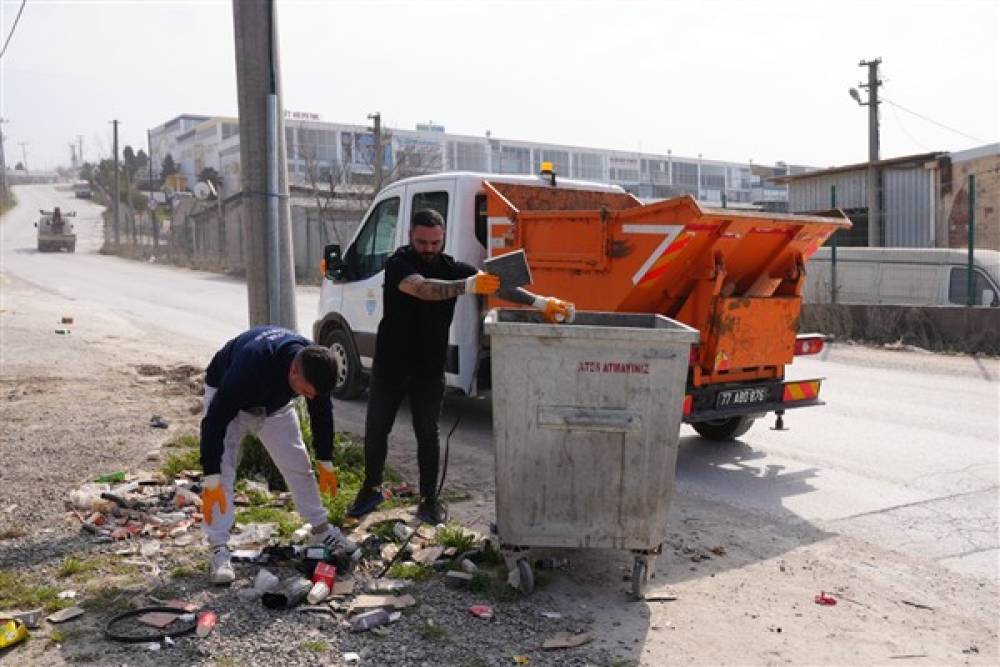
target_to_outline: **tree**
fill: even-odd
[[[79,174],[79,179],[87,181],[93,181],[96,176],[95,167],[92,163],[84,162],[80,169]]]
[[[222,178],[215,168],[208,166],[201,171],[198,176],[199,181],[211,182],[217,191],[221,188],[222,182]]]
[[[123,150],[122,158],[122,162],[126,170],[130,175],[135,173],[135,165],[136,155],[133,148],[129,145],[126,145]]]
[[[161,176],[166,177],[178,173],[178,169],[173,157],[170,153],[167,153],[161,164]]]
[[[22,162],[18,161],[15,165],[14,170],[17,171],[24,171],[24,167]]]

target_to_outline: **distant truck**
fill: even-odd
[[[74,183],[73,188],[74,194],[76,198],[81,198],[88,199],[92,198],[92,190],[89,182],[85,181],[78,181]]]
[[[59,251],[64,248],[71,253],[75,252],[76,236],[72,223],[67,219],[76,216],[75,212],[62,213],[58,206],[51,211],[40,210],[41,216],[35,224],[37,230],[37,248],[39,252]]]

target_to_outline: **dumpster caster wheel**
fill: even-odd
[[[644,598],[648,581],[649,570],[646,561],[640,557],[636,557],[633,566],[631,577],[631,592],[633,597],[639,600]]]
[[[530,595],[534,589],[534,578],[532,569],[530,563],[525,559],[517,560],[517,566],[519,581],[519,585],[521,590],[524,595]]]

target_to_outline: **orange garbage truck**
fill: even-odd
[[[740,436],[762,414],[820,404],[821,379],[785,381],[785,367],[796,354],[812,354],[822,349],[823,336],[797,334],[807,260],[837,230],[851,225],[841,212],[823,216],[788,215],[726,208],[707,208],[686,196],[645,205],[618,186],[539,175],[505,175],[445,172],[395,181],[380,191],[349,242],[325,246],[318,316],[313,325],[313,339],[330,348],[339,365],[333,395],[343,400],[359,397],[373,361],[377,326],[382,316],[382,288],[385,260],[397,247],[408,242],[409,219],[422,208],[436,209],[446,220],[446,252],[472,265],[518,250],[525,251],[532,278],[529,291],[571,300],[582,310],[663,314],[698,329],[701,341],[691,352],[684,403],[684,419],[704,437],[723,441]],[[485,304],[475,299],[458,299],[449,338],[445,374],[447,386],[471,396],[489,388],[489,338],[482,333],[485,308],[512,305],[492,297]]]
[[[701,342],[691,350],[683,417],[701,436],[715,440],[730,440],[746,433],[755,419],[773,411],[781,417],[787,409],[819,405],[822,378],[785,381],[785,367],[798,354],[815,354],[823,348],[823,335],[797,333],[808,258],[838,229],[851,227],[845,215],[835,212],[822,216],[781,214],[703,206],[689,195],[645,205],[628,193],[561,189],[551,186],[485,181],[490,257],[524,249],[531,271],[533,291],[570,300],[583,310],[664,314],[699,330]]]

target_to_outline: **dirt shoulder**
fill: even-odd
[[[345,634],[333,621],[308,614],[267,612],[240,600],[236,590],[208,589],[203,573],[204,556],[197,547],[169,551],[170,571],[136,570],[111,557],[118,545],[99,545],[86,538],[62,507],[67,494],[83,481],[112,470],[152,470],[160,464],[150,458],[173,434],[196,431],[197,389],[183,372],[147,375],[139,369],[144,363],[166,370],[203,365],[213,350],[136,324],[109,311],[67,300],[8,277],[2,277],[0,392],[0,575],[48,582],[57,589],[77,589],[92,601],[84,618],[59,627],[43,627],[25,644],[0,655],[0,663],[37,665],[82,664],[342,664],[341,652],[357,651],[364,664],[511,665],[515,655],[527,655],[531,664],[661,665],[671,663],[712,664],[996,664],[1000,662],[996,622],[998,591],[994,583],[956,575],[919,558],[820,530],[806,522],[776,519],[723,504],[688,491],[675,495],[664,554],[659,558],[652,592],[669,595],[674,600],[633,602],[626,594],[632,560],[628,553],[586,550],[539,553],[572,559],[569,568],[539,575],[539,589],[531,598],[492,600],[497,620],[480,623],[467,612],[476,595],[447,590],[437,579],[417,587],[419,606],[384,637]],[[116,609],[153,595],[193,598],[220,611],[220,625],[208,640],[183,639],[154,654],[138,646],[113,644],[101,637],[101,623]],[[491,456],[486,448],[454,454],[448,478],[471,493],[471,500],[452,504],[453,515],[465,524],[484,531],[493,515]],[[556,632],[587,632],[593,639],[587,646],[558,653],[538,650],[539,641]],[[105,558],[91,581],[65,571],[69,558]],[[413,448],[394,447],[392,457],[408,471]],[[836,606],[820,606],[813,599],[823,590],[838,599]],[[148,426],[154,413],[171,422],[166,432]],[[423,631],[429,618],[445,630],[437,637]],[[255,574],[247,565],[238,567],[241,587]],[[120,591],[113,600],[101,598],[101,586]],[[541,612],[557,612],[562,618],[552,620]]]

